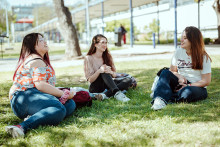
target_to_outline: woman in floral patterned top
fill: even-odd
[[[25,36],[23,40],[19,61],[13,77],[13,84],[11,88],[9,93],[9,97],[11,104],[12,109],[16,116],[22,119],[26,118],[27,116],[31,116],[30,117],[18,125],[12,126],[7,126],[5,130],[14,137],[23,137],[27,130],[36,128],[40,125],[56,125],[62,121],[66,117],[73,113],[75,109],[75,102],[71,99],[74,95],[73,92],[59,90],[55,85],[56,81],[55,72],[50,63],[48,52],[49,49],[45,40],[44,39],[42,34],[36,33],[32,33]],[[65,104],[60,102],[58,98],[64,98],[64,96],[67,100]]]

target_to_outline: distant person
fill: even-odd
[[[181,43],[181,48],[177,49],[172,59],[170,69],[168,70],[163,70],[161,73],[154,92],[152,104],[153,104],[152,109],[157,110],[164,108],[169,102],[192,102],[201,100],[207,98],[207,91],[206,87],[210,84],[211,80],[211,59],[205,50],[205,48],[202,35],[199,29],[195,27],[189,26],[191,27],[186,27],[182,34]],[[174,87],[179,87],[179,89],[176,89],[171,86],[170,82],[174,83]]]
[[[126,95],[122,93],[122,90],[127,90],[131,83],[132,82],[130,78],[125,78],[122,80],[117,81],[117,82],[112,79],[117,76],[116,75],[116,69],[111,55],[108,50],[107,43],[107,39],[104,35],[99,34],[93,37],[91,46],[85,58],[84,65],[84,70],[86,79],[90,82],[89,91],[92,93],[102,93],[102,94],[97,95],[97,99],[102,100],[107,99],[112,96],[116,99],[120,101],[126,102],[130,100]],[[106,89],[107,89],[107,91],[103,93],[102,92]]]
[[[72,100],[74,93],[67,90],[60,90],[55,87],[56,79],[54,70],[50,63],[48,52],[49,49],[45,40],[42,34],[36,33],[31,33],[24,37],[22,45],[19,59],[18,63],[17,68],[14,73],[13,80],[13,84],[11,88],[9,93],[9,97],[11,104],[12,109],[15,115],[21,119],[23,119],[29,116],[26,120],[21,123],[17,125],[12,126],[8,126],[5,128],[7,132],[11,134],[14,138],[19,137],[23,137],[28,130],[36,128],[41,125],[56,125],[60,123],[64,118],[70,115],[74,112],[76,106],[74,101]]]
[[[127,31],[121,23],[120,27],[120,31],[122,35],[122,39],[125,45],[126,43],[126,35]]]

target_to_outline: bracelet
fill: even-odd
[[[63,104],[65,104],[66,100],[67,101],[70,94],[70,91],[66,89],[63,89],[63,93],[64,92],[62,96],[61,97],[60,99],[59,97],[59,101]]]

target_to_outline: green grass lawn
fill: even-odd
[[[93,101],[92,107],[85,107],[74,112],[73,116],[66,118],[62,123],[57,126],[42,126],[27,133],[25,138],[19,139],[12,139],[4,130],[5,126],[18,124],[23,121],[14,115],[10,107],[10,103],[8,99],[8,93],[11,83],[13,72],[0,72],[1,79],[0,84],[0,145],[7,146],[220,146],[220,88],[220,56],[212,56],[212,82],[208,89],[209,95],[207,99],[199,102],[187,104],[182,103],[169,105],[164,109],[160,111],[154,111],[150,109],[151,105],[150,91],[152,83],[157,72],[161,67],[169,66],[171,60],[152,60],[116,63],[117,72],[125,72],[135,76],[138,82],[138,87],[134,90],[129,90],[127,94],[131,101],[123,103],[112,98],[101,102],[97,101]],[[88,88],[88,84],[84,79],[83,66],[75,66],[77,67],[59,68],[55,68],[57,77],[57,86],[69,86],[73,87],[78,86]]]

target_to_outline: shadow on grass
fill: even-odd
[[[107,124],[105,125],[112,124],[116,121],[124,122],[128,123],[132,121],[136,121],[143,120],[145,121],[157,119],[158,117],[162,118],[168,116],[174,118],[175,123],[190,122],[204,122],[219,121],[219,117],[220,110],[219,106],[220,86],[220,76],[219,68],[212,68],[212,82],[208,88],[209,97],[205,100],[193,103],[185,104],[182,103],[169,105],[164,109],[160,111],[155,111],[151,110],[151,99],[149,95],[150,93],[151,86],[158,70],[159,69],[137,70],[126,70],[126,72],[130,74],[136,78],[138,82],[138,87],[134,90],[132,89],[128,91],[127,96],[132,99],[130,102],[124,103],[118,101],[113,98],[108,99],[101,102],[97,101],[93,101],[92,107],[86,107],[76,110],[73,115],[76,117],[70,117],[65,120],[57,127],[62,130],[56,131],[51,127],[43,127],[46,131],[51,132],[49,134],[48,142],[53,142],[54,138],[61,139],[61,143],[70,132],[72,137],[80,135],[81,137],[85,137],[83,133],[78,132],[76,133],[73,131],[69,132],[67,128],[66,130],[61,128],[66,126],[74,124],[75,127],[80,128],[86,128],[89,126]],[[0,122],[1,126],[11,125],[16,124],[21,121],[13,115],[8,99],[6,99],[9,88],[12,85],[9,83],[3,83],[3,93],[1,96],[0,114],[1,120]],[[88,88],[88,85],[86,81],[81,80],[85,75],[62,75],[57,78],[58,83],[57,86],[64,87],[81,87]],[[4,144],[7,140],[11,140],[6,133],[1,131],[0,145]],[[99,145],[104,146],[104,145],[111,146],[116,145],[112,142],[100,140]],[[37,131],[43,133],[45,133],[41,126]],[[83,145],[91,145],[88,142]],[[28,144],[20,142],[25,146]],[[139,138],[139,140],[144,140],[144,138]],[[123,145],[132,145],[124,143]],[[3,130],[3,127],[0,129]]]

